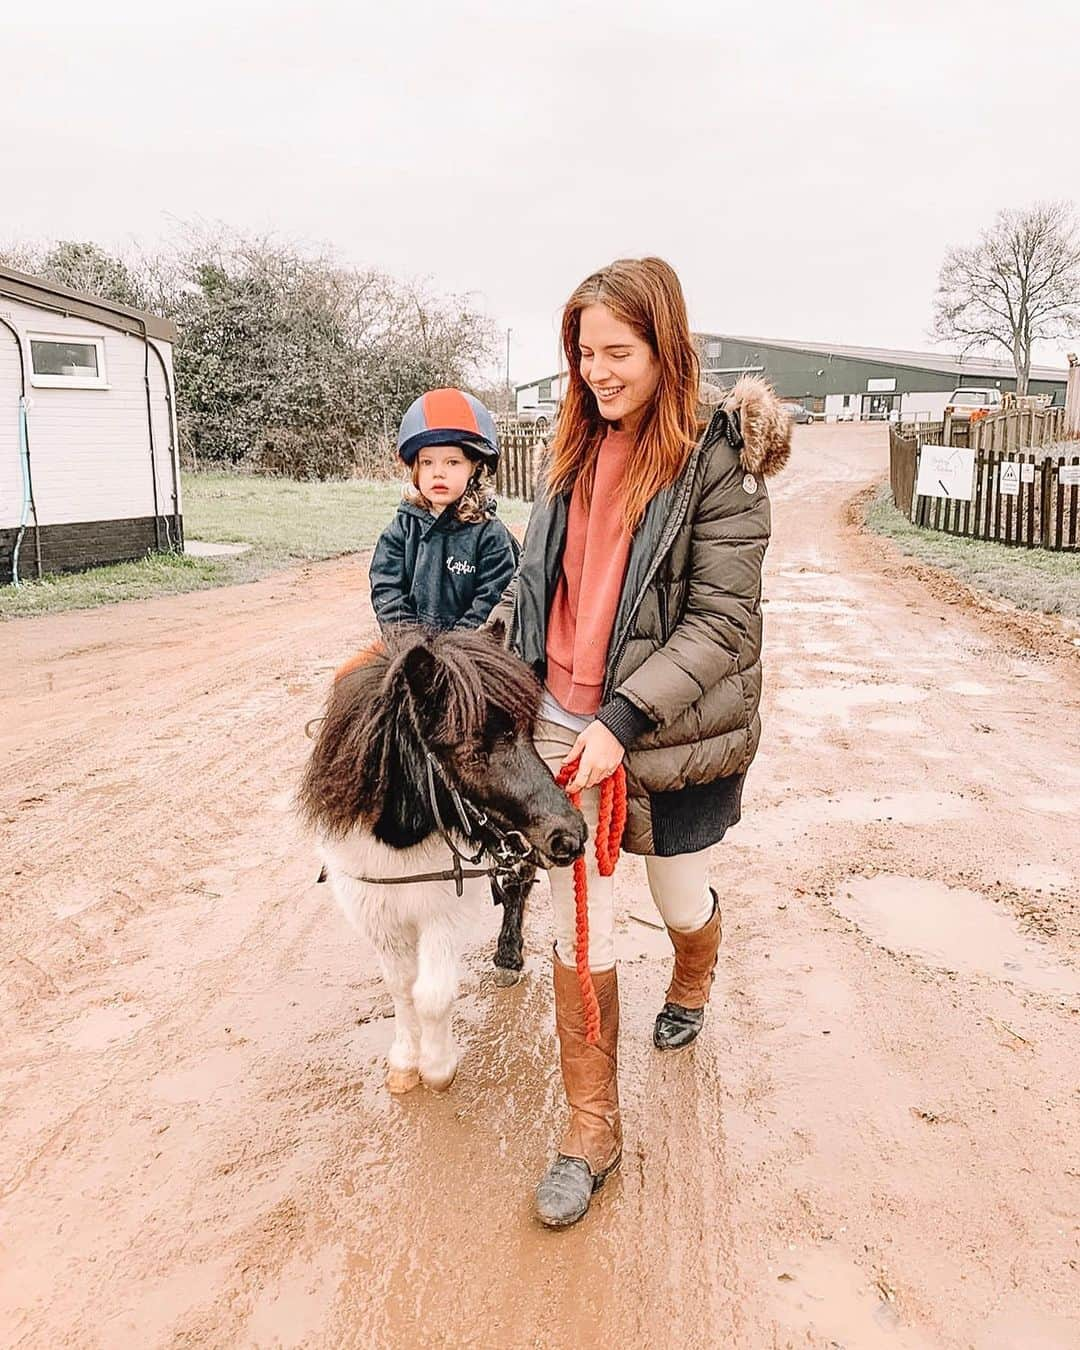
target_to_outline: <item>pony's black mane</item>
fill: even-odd
[[[385,842],[395,847],[408,847],[429,835],[435,827],[427,792],[425,751],[429,749],[437,759],[455,747],[483,746],[491,737],[493,720],[498,719],[516,735],[530,734],[538,712],[540,687],[532,671],[490,635],[468,630],[432,634],[420,629],[405,629],[388,637],[370,660],[336,680],[299,792],[300,807],[309,823],[332,835],[344,835],[360,820]]]

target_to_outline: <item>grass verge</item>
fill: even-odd
[[[955,537],[915,526],[893,505],[889,488],[884,485],[870,501],[865,518],[869,529],[892,540],[902,552],[926,564],[951,572],[970,587],[1011,602],[1022,609],[1080,619],[1080,560],[1075,553],[1056,553],[1038,549],[1026,550],[989,542]]]
[[[236,557],[202,558],[174,555],[151,555],[142,560],[26,581],[19,588],[0,586],[0,620],[96,606],[117,601],[167,595],[254,580],[278,568],[338,556],[372,547],[393,513],[401,495],[400,483],[362,480],[318,483],[209,472],[182,475],[184,531],[188,540],[250,544],[249,551]],[[528,521],[529,505],[516,501],[500,502],[500,517],[510,526],[522,526]]]

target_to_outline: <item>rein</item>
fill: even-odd
[[[595,846],[599,874],[605,877],[613,875],[619,854],[627,816],[627,789],[625,767],[620,764],[612,775],[599,784],[598,820]],[[585,859],[582,855],[573,863],[575,900],[575,963],[584,1012],[587,1044],[598,1045],[600,1036],[600,1011],[588,959],[589,942],[587,877]],[[563,767],[556,779],[558,785],[565,788],[576,772],[579,761],[575,760]],[[567,793],[572,804],[580,810],[581,792]]]

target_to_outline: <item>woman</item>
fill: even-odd
[[[569,790],[582,790],[585,819],[595,834],[600,783],[625,761],[630,806],[623,849],[645,855],[650,888],[674,946],[674,973],[653,1032],[656,1048],[669,1051],[691,1044],[702,1026],[721,934],[718,899],[707,883],[708,851],[740,817],[742,784],[760,737],[761,570],[770,529],[770,508],[762,477],[783,467],[789,453],[790,421],[765,383],[742,378],[704,428],[698,420],[699,368],[678,277],[661,259],[621,260],[587,278],[570,297],[561,325],[570,378],[551,449],[546,491],[532,512],[518,573],[491,619],[506,622],[510,647],[543,676],[545,691],[535,744],[552,769],[580,760]],[[570,1118],[557,1155],[536,1190],[537,1215],[549,1227],[576,1223],[622,1154],[617,1077],[618,1006],[612,879],[600,877],[590,848],[588,863],[589,966],[601,1009],[601,1044],[589,1046],[575,964],[574,888],[570,869],[549,873],[557,937],[554,964],[556,1025]]]

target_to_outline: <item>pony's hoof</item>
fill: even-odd
[[[426,1088],[439,1093],[443,1093],[449,1090],[455,1080],[458,1066],[454,1064],[447,1070],[421,1072],[421,1078]]]
[[[495,966],[494,980],[497,987],[508,988],[515,986],[523,979],[524,971]]]
[[[390,1067],[386,1073],[385,1084],[390,1094],[399,1095],[407,1093],[419,1085],[421,1076],[416,1068],[408,1068],[402,1069]]]

